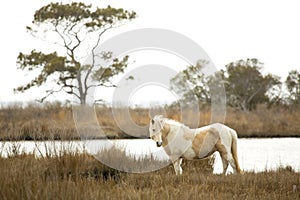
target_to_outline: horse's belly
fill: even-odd
[[[196,154],[192,148],[188,148],[186,152],[183,155],[184,158],[189,160],[198,159],[204,159],[212,155],[215,151],[213,150],[205,154],[200,154],[196,155]]]
[[[189,160],[191,160],[197,158],[197,156],[192,148],[189,148],[184,152],[183,157]]]

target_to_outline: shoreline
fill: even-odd
[[[43,141],[76,141],[95,140],[138,140],[149,139],[149,137],[132,137],[128,136],[130,137],[90,137],[82,138],[78,137],[68,138],[53,138],[55,139],[47,138],[36,139],[30,138],[0,138],[0,142],[10,142],[29,141],[38,141],[36,142]],[[238,139],[264,139],[283,138],[300,138],[300,135],[293,135],[295,134],[289,135],[290,134],[286,135],[259,135],[243,136],[239,136]]]

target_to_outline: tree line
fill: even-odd
[[[267,104],[268,106],[277,105],[300,105],[300,72],[296,70],[290,71],[286,79],[282,82],[280,77],[272,74],[262,75],[263,63],[254,58],[244,60],[243,59],[227,64],[223,70],[219,71],[212,75],[207,76],[202,72],[205,67],[207,67],[208,62],[201,60],[195,65],[188,66],[187,68],[176,75],[171,81],[172,89],[181,94],[183,101],[187,102],[196,96],[200,103],[211,103],[211,86],[214,85],[216,80],[225,88],[227,105],[233,107],[237,107],[245,111],[249,111],[255,109],[258,104]]]

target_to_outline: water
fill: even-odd
[[[0,144],[0,156],[5,157],[11,154],[26,153],[31,153],[37,156],[45,156],[58,155],[62,152],[82,152],[86,151],[93,154],[104,148],[109,148],[113,146],[117,146],[125,150],[128,155],[132,155],[138,157],[143,156],[150,153],[161,159],[166,159],[167,157],[162,148],[158,148],[152,140],[144,139],[139,140],[98,140],[76,141],[38,141],[2,142]],[[272,139],[239,139],[238,144],[238,154],[240,165],[244,171],[251,171],[258,172],[268,170],[273,170],[279,167],[291,166],[295,171],[300,172],[300,138],[274,138]],[[219,174],[222,170],[221,160],[218,153],[216,153],[216,160],[214,172]]]

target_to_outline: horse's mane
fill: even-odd
[[[182,124],[182,123],[172,119],[166,118],[164,118],[164,122],[170,124],[171,125],[184,126],[184,124]]]
[[[180,126],[181,127],[190,129],[189,128],[189,127],[180,122],[177,121],[173,119],[166,118],[161,115],[157,115],[153,118],[160,119],[162,119],[164,124],[165,123],[166,123],[170,125]]]
[[[164,123],[169,123],[167,124],[171,125],[179,126],[186,129],[191,129],[189,127],[184,124],[173,119],[166,118],[162,118],[164,119]]]

